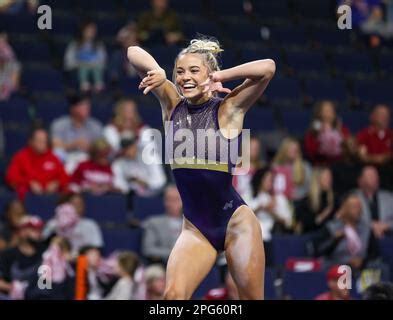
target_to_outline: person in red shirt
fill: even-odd
[[[90,151],[90,159],[79,164],[71,178],[70,190],[77,193],[82,192],[89,192],[95,194],[101,194],[113,191],[117,191],[114,187],[114,176],[111,167],[109,157],[111,152],[111,148],[105,139],[101,138],[92,143]]]
[[[344,270],[340,270],[341,265],[334,265],[328,270],[327,275],[327,283],[330,290],[315,297],[315,300],[349,300],[351,299],[349,290],[346,287],[340,288],[339,283],[339,279],[346,276]],[[343,282],[345,285],[345,279]]]
[[[305,135],[304,143],[304,147],[306,155],[314,165],[329,165],[342,159],[343,155],[343,147],[350,137],[349,129],[342,125],[337,115],[335,106],[331,101],[325,100],[317,105],[314,117],[310,128]]]
[[[47,131],[42,128],[35,128],[32,132],[28,141],[28,145],[16,153],[12,159],[6,173],[6,181],[17,193],[20,198],[23,200],[27,192],[31,192],[35,194],[50,194],[67,191],[68,181],[68,177],[60,160],[54,155],[49,147],[49,140]]]
[[[393,157],[393,130],[389,128],[390,118],[390,111],[387,105],[380,104],[375,106],[370,116],[370,126],[360,131],[357,136],[357,140],[359,147],[359,157],[364,163],[376,165],[383,165],[390,161]]]

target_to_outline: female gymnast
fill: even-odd
[[[226,167],[221,164],[216,166],[180,165],[172,166],[173,174],[183,202],[184,221],[182,231],[169,257],[167,268],[167,283],[164,297],[169,300],[178,299],[190,299],[195,290],[214,265],[219,252],[224,250],[230,272],[236,284],[241,299],[264,299],[264,276],[265,260],[261,229],[258,221],[253,212],[245,203],[232,186],[232,177],[230,167],[227,162]],[[174,132],[186,128],[190,129],[195,133],[197,129],[214,129],[227,143],[238,136],[242,129],[244,117],[247,111],[264,91],[275,72],[275,61],[268,59],[254,61],[224,70],[219,69],[217,56],[222,49],[217,41],[210,39],[193,39],[189,46],[180,52],[175,61],[173,75],[173,82],[167,80],[165,72],[151,55],[140,47],[128,47],[128,58],[142,79],[139,87],[145,95],[151,90],[157,98],[162,108],[163,120],[174,123]],[[245,78],[243,83],[231,91],[223,86],[223,82]],[[222,99],[215,95],[220,92],[227,95]]]

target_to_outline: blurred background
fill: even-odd
[[[272,1],[252,0],[150,0],[83,0],[3,0],[0,6],[0,299],[160,299],[164,290],[166,261],[181,228],[181,201],[167,166],[143,164],[140,152],[146,144],[149,128],[164,130],[158,104],[152,94],[145,96],[138,91],[139,78],[127,62],[126,51],[129,46],[138,45],[149,51],[171,78],[174,58],[191,39],[203,35],[217,38],[224,49],[221,59],[222,69],[263,58],[275,59],[277,68],[276,75],[263,95],[247,114],[244,127],[251,129],[251,169],[247,174],[234,177],[234,186],[254,210],[262,225],[267,261],[265,292],[266,299],[360,299],[374,289],[388,290],[393,268],[393,133],[390,122],[393,97],[393,0],[278,0]],[[194,299],[237,299],[236,288],[227,272],[225,259],[221,257],[194,295]],[[337,6],[348,4],[352,10],[352,29],[340,30],[337,25]],[[52,12],[52,29],[40,30],[37,25],[39,5],[49,5]],[[38,270],[41,265],[51,266],[53,289],[37,288]],[[338,265],[351,266],[352,290],[338,289],[337,280],[343,273]],[[234,89],[236,82],[226,85]]]

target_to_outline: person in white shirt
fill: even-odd
[[[273,234],[275,230],[282,231],[288,231],[292,228],[293,222],[293,214],[292,209],[288,200],[284,194],[274,194],[273,189],[273,173],[269,167],[264,167],[264,168],[257,170],[252,179],[253,194],[253,198],[248,201],[249,206],[255,213],[261,225],[265,248],[266,261],[266,265],[271,265],[271,252],[270,245]]]
[[[138,152],[138,147],[136,138],[132,138],[130,139],[122,139],[121,144],[122,150],[121,155],[112,165],[112,169],[114,176],[114,187],[125,193],[130,193],[131,191],[137,195],[145,197],[153,195],[159,192],[164,186],[166,182],[166,177],[162,166],[159,162],[150,164],[144,162],[141,152]]]
[[[104,299],[105,300],[133,300],[134,284],[134,280],[133,280],[135,272],[139,264],[139,260],[136,254],[130,251],[124,251],[119,254],[117,258],[116,270],[116,274],[119,278],[112,289]]]

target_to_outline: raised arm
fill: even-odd
[[[142,80],[142,81],[139,87],[140,89],[144,88],[144,94],[146,94],[151,90],[159,100],[165,116],[168,117],[175,106],[177,105],[181,98],[174,85],[171,81],[167,80],[165,72],[148,52],[137,46],[132,46],[128,48],[127,56],[130,62],[137,71]]]
[[[243,83],[234,89],[225,99],[224,103],[232,107],[239,108],[244,111],[248,110],[262,94],[275,73],[276,68],[274,60],[268,59],[263,60],[259,60],[247,63],[231,68],[216,72],[211,75],[212,80],[215,81],[226,82],[241,79],[246,79]]]

